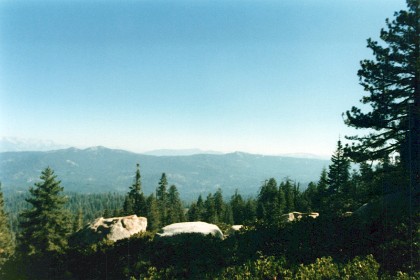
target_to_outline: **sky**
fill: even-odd
[[[294,0],[268,1],[224,0],[154,1],[0,1],[0,136],[48,140],[75,147],[103,146],[141,152],[159,149],[183,149],[196,148],[226,152],[240,151],[263,154],[308,153],[319,155],[331,155],[339,138],[361,132],[346,127],[341,114],[358,103],[364,93],[357,76],[360,60],[373,58],[371,51],[366,47],[366,40],[370,37],[377,40],[387,18],[393,18],[394,12],[406,8],[404,0]]]

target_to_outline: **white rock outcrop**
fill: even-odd
[[[97,219],[93,222],[87,225],[76,234],[77,237],[81,242],[89,244],[104,240],[110,240],[115,241],[131,237],[131,236],[140,232],[146,231],[147,225],[147,218],[143,217],[137,217],[135,214],[130,216],[121,217],[105,218],[101,217]]]
[[[223,239],[223,234],[219,227],[216,225],[198,221],[199,222],[190,222],[176,223],[166,226],[162,229],[162,233],[158,233],[159,236],[164,237],[168,237],[180,234],[187,233],[197,233],[205,235],[209,235],[210,234],[218,238]]]

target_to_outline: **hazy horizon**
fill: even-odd
[[[101,145],[85,146],[80,146],[68,145],[61,143],[57,143],[51,140],[45,139],[22,138],[12,137],[0,137],[0,152],[18,152],[43,151],[41,152],[73,148],[82,150],[102,147],[108,149],[116,149],[139,154],[159,156],[173,156],[186,155],[207,154],[222,155],[239,152],[240,153],[245,153],[268,156],[281,156],[323,159],[329,159],[331,155],[316,154],[308,153],[289,153],[273,154],[251,153],[250,152],[237,150],[225,152],[213,150],[205,150],[198,147],[194,147],[181,149],[169,149],[165,148],[141,151],[136,151],[128,149],[115,147],[110,147]]]

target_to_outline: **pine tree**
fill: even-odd
[[[335,152],[331,158],[331,165],[329,166],[328,177],[328,190],[326,199],[331,206],[332,212],[344,212],[350,208],[349,202],[350,196],[350,186],[349,182],[350,178],[350,162],[349,158],[345,155],[343,147],[340,140],[339,140],[337,144],[337,148]]]
[[[267,181],[263,185],[260,190],[257,201],[257,218],[265,221],[270,224],[274,224],[280,221],[281,210],[280,205],[278,199],[278,189],[276,179],[272,178]]]
[[[9,221],[7,213],[5,211],[5,207],[4,202],[3,193],[1,189],[1,182],[0,185],[0,269],[1,271],[1,267],[5,262],[9,258],[13,255],[14,251],[14,245],[12,233],[10,229]]]
[[[61,194],[64,188],[60,186],[61,181],[57,181],[54,172],[51,168],[47,167],[40,175],[41,182],[35,183],[35,188],[31,187],[29,191],[32,196],[25,200],[31,205],[31,208],[25,211],[20,215],[22,232],[20,237],[21,251],[29,255],[36,254],[41,254],[49,252],[62,252],[67,246],[67,238],[70,232],[70,227],[69,214],[64,208],[67,198]]]
[[[279,187],[278,194],[278,204],[279,210],[281,213],[285,213],[286,211],[286,196],[284,190],[284,183],[282,182]]]
[[[179,196],[179,193],[175,185],[171,185],[169,189],[168,196],[168,224],[176,223],[185,221],[184,209],[183,208],[181,200]]]
[[[200,215],[199,210],[196,203],[194,201],[190,206],[187,213],[188,221],[192,222],[195,221],[199,221],[201,220],[201,216]]]
[[[245,203],[243,207],[243,220],[241,224],[251,223],[255,222],[255,221],[257,217],[257,204],[254,198],[249,198],[243,203]]]
[[[204,219],[205,209],[204,201],[201,194],[200,194],[198,198],[196,203],[197,211],[199,219],[200,221],[200,219]]]
[[[218,222],[218,218],[216,210],[214,198],[212,194],[210,192],[204,202],[204,213],[203,217],[205,222],[212,223],[216,223]]]
[[[283,181],[280,186],[280,188],[284,194],[284,206],[280,205],[278,206],[283,208],[285,213],[289,213],[295,210],[295,194],[294,187],[291,182],[290,179],[286,179],[284,183]]]
[[[319,211],[318,209],[319,203],[317,203],[317,199],[318,193],[317,184],[313,182],[310,182],[308,185],[307,189],[304,191],[303,195],[307,202],[307,211],[310,212],[315,211]]]
[[[134,182],[130,188],[130,189],[125,199],[123,209],[125,215],[131,215],[135,214],[138,216],[145,216],[146,214],[146,201],[144,195],[142,191],[141,180],[140,167],[138,163],[137,165],[137,169],[136,170]]]
[[[101,215],[105,218],[109,218],[112,217],[111,210],[110,212],[109,208],[105,208],[104,212],[103,210],[103,215]]]
[[[124,215],[133,215],[135,213],[134,208],[134,202],[133,198],[128,195],[126,195],[123,206],[123,211]]]
[[[328,181],[329,188],[328,188],[330,195],[343,192],[346,185],[350,178],[350,161],[348,157],[344,153],[344,148],[339,140],[337,143],[337,148],[335,152],[331,158],[331,164],[329,167],[328,177]]]
[[[361,136],[352,136],[347,138],[355,141],[347,151],[353,160],[360,162],[368,160],[378,160],[387,157],[394,152],[399,153],[403,165],[409,170],[411,182],[416,191],[420,192],[420,54],[420,0],[407,0],[408,10],[396,12],[394,21],[386,20],[387,28],[380,31],[381,44],[369,38],[366,46],[373,51],[374,59],[361,61],[361,68],[358,72],[360,83],[368,94],[361,99],[361,103],[370,105],[372,110],[365,112],[356,107],[352,107],[346,114],[345,124],[358,129],[369,129],[371,133]]]
[[[226,204],[225,207],[223,214],[223,216],[220,220],[224,223],[229,225],[233,225],[234,223],[233,212],[231,206],[228,204]]]
[[[213,197],[214,199],[215,208],[217,219],[218,221],[222,221],[223,219],[225,208],[225,204],[223,198],[222,191],[219,187],[218,189],[214,195]]]
[[[147,214],[146,216],[148,220],[148,230],[153,231],[160,229],[161,225],[160,217],[157,200],[156,199],[153,193],[147,198],[146,202],[147,204]]]
[[[204,202],[202,198],[201,194],[200,194],[196,202],[191,203],[191,204],[188,211],[188,220],[191,221],[203,221],[205,218],[205,211]]]
[[[160,216],[161,223],[164,225],[168,225],[168,212],[167,214],[168,208],[168,193],[167,189],[168,183],[165,173],[162,173],[161,180],[160,178],[158,189],[157,187],[156,193],[156,197],[157,199]]]
[[[236,189],[234,194],[231,198],[229,203],[231,208],[232,208],[233,219],[235,224],[243,224],[246,219],[245,207],[245,203],[242,197],[239,193],[237,189]]]
[[[315,210],[320,212],[325,213],[328,211],[328,204],[327,200],[328,192],[328,173],[326,168],[323,168],[321,172],[320,178],[317,184],[317,190],[315,199],[313,203],[314,208]]]

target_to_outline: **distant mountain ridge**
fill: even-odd
[[[187,156],[201,154],[218,154],[220,155],[225,153],[210,150],[192,149],[159,149],[157,150],[148,151],[143,153],[141,153],[146,155],[163,156]]]
[[[210,192],[214,192],[220,187],[226,197],[232,195],[237,188],[242,195],[256,195],[259,188],[266,179],[273,177],[280,181],[287,177],[300,183],[303,190],[310,181],[317,181],[323,167],[328,167],[329,160],[256,155],[239,152],[224,154],[200,154],[185,156],[153,156],[102,147],[93,147],[85,149],[71,148],[51,151],[23,152],[6,152],[0,153],[0,179],[4,190],[25,190],[39,180],[40,172],[49,165],[56,173],[66,191],[70,191],[90,193],[115,191],[120,192],[127,192],[129,187],[133,182],[136,163],[140,163],[143,189],[146,194],[154,192],[162,173],[166,173],[169,183],[176,185],[183,199],[196,199],[199,194],[206,195]]]
[[[67,145],[58,144],[53,141],[49,140],[44,140],[32,139],[12,137],[0,137],[0,152],[8,152],[12,151],[16,152],[23,151],[46,151],[62,149],[69,148],[69,146]]]

